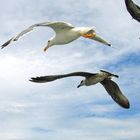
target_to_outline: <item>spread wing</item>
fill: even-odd
[[[59,79],[73,76],[79,76],[86,77],[86,78],[91,76],[96,75],[96,74],[85,72],[74,72],[72,73],[60,75],[49,75],[47,76],[35,77],[36,78],[32,77],[29,81],[40,83],[49,82]]]
[[[2,45],[1,48],[2,49],[9,45],[11,42],[16,41],[21,37],[34,29],[34,27],[35,27],[37,26],[33,25],[31,26],[19,33],[13,37],[11,38]]]
[[[56,33],[61,31],[64,30],[68,30],[74,28],[74,26],[72,24],[64,22],[49,22],[47,25],[47,26],[52,28]]]
[[[21,37],[26,34],[30,32],[36,27],[43,26],[47,26],[52,28],[56,33],[62,31],[63,28],[64,30],[74,28],[70,23],[60,22],[41,22],[43,23],[38,23],[33,25],[22,31],[13,37],[11,38],[7,41],[1,46],[2,49],[10,44],[11,42],[16,41]]]
[[[101,83],[104,87],[108,93],[116,103],[120,105],[121,107],[125,108],[129,108],[130,106],[128,99],[123,95],[119,87],[115,82],[110,79],[106,79],[101,82]]]
[[[126,7],[131,16],[139,22],[140,22],[140,7],[137,5],[131,0],[125,0]]]
[[[111,44],[99,36],[97,35],[94,37],[89,39],[91,39],[97,41],[105,45],[111,46]]]

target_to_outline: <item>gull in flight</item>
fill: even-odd
[[[99,70],[101,71],[98,73],[79,72],[75,72],[61,75],[50,75],[38,77],[32,77],[29,81],[38,83],[42,83],[49,82],[59,79],[72,76],[80,76],[85,77],[85,79],[81,81],[79,85],[76,87],[78,88],[82,86],[89,86],[94,85],[98,83],[101,83],[104,87],[108,93],[116,103],[120,105],[122,107],[128,109],[130,106],[128,99],[123,95],[119,87],[115,82],[111,80],[113,76],[118,78],[119,76],[103,70]]]
[[[16,41],[25,34],[31,31],[35,28],[41,26],[45,27],[49,27],[53,29],[55,31],[56,35],[48,40],[47,45],[45,45],[44,50],[45,51],[50,47],[54,45],[61,45],[69,43],[77,39],[81,36],[85,38],[91,39],[99,42],[105,45],[111,46],[111,44],[106,41],[96,34],[96,32],[93,27],[75,27],[69,23],[63,22],[45,22],[41,23],[35,24],[31,26],[19,33],[13,37],[11,38],[1,46],[2,50],[4,48],[11,43],[11,42]]]

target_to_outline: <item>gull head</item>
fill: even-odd
[[[50,47],[54,45],[55,45],[55,41],[53,37],[48,40],[48,44],[46,44]]]
[[[48,48],[54,45],[55,45],[54,39],[52,38],[50,39],[49,39],[47,44],[44,49],[44,51],[47,51]]]

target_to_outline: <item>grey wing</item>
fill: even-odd
[[[29,27],[16,35],[10,39],[1,46],[2,49],[11,43],[11,42],[16,41],[21,37],[31,31],[32,31],[35,26],[36,25],[33,25]]]
[[[32,26],[47,26],[51,28],[57,33],[62,31],[63,30],[68,30],[74,28],[74,26],[72,24],[64,22],[41,22],[43,23],[39,23]]]
[[[72,72],[74,73],[70,73],[61,75],[52,75],[37,77],[32,77],[29,81],[40,83],[49,82],[59,79],[68,77],[75,76],[89,77],[93,75],[94,75],[96,74],[85,72]]]
[[[106,79],[101,82],[101,83],[104,87],[108,93],[116,103],[120,105],[121,107],[125,108],[129,108],[130,106],[128,99],[123,95],[119,87],[115,82],[110,79]]]
[[[97,41],[105,45],[110,46],[112,45],[101,37],[97,35],[94,37],[89,39],[91,39]]]
[[[75,27],[72,25],[72,24],[64,22],[51,22],[46,25],[50,27],[56,32],[58,32],[62,30],[63,29],[71,29]]]

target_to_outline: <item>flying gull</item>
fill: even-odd
[[[125,0],[126,7],[128,11],[133,18],[139,22],[140,22],[140,7],[137,5],[131,0]]]
[[[55,31],[56,35],[53,37],[49,39],[47,44],[44,48],[44,52],[45,51],[50,47],[54,45],[61,45],[69,43],[77,39],[81,36],[85,38],[91,39],[99,42],[105,45],[111,46],[111,44],[106,41],[96,34],[96,32],[94,28],[92,27],[75,27],[69,23],[63,22],[45,22],[41,23],[35,24],[31,26],[19,33],[13,37],[11,38],[1,46],[2,49],[9,45],[11,42],[16,41],[25,34],[31,31],[36,27],[42,26],[45,27],[49,27],[53,29]]]
[[[121,107],[126,108],[128,109],[130,106],[128,99],[123,95],[119,87],[115,82],[111,80],[113,76],[118,78],[119,76],[103,70],[99,70],[101,71],[98,73],[79,72],[75,72],[61,75],[52,75],[37,77],[32,77],[30,80],[30,81],[38,83],[42,83],[49,82],[59,79],[72,76],[80,76],[85,77],[85,79],[81,81],[79,85],[76,87],[78,88],[82,86],[89,86],[94,85],[98,83],[101,83],[104,87],[108,93],[116,103],[120,105]]]

